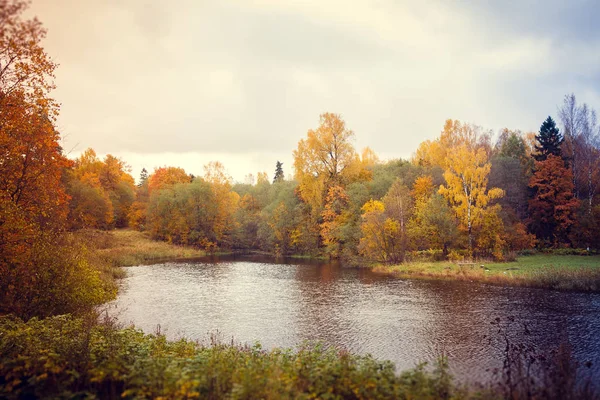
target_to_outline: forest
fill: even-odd
[[[538,133],[504,129],[495,134],[478,126],[447,119],[437,140],[423,142],[410,160],[395,159],[382,162],[369,147],[359,152],[353,146],[353,133],[338,114],[322,113],[317,127],[309,130],[293,152],[295,173],[285,174],[282,163],[276,161],[273,173],[249,174],[243,183],[233,182],[220,162],[215,161],[204,166],[204,176],[194,176],[175,166],[159,167],[149,174],[144,168],[136,186],[125,161],[109,155],[101,159],[90,148],[63,170],[64,191],[69,200],[66,230],[87,228],[108,229],[128,227],[149,232],[155,239],[196,246],[209,251],[261,251],[279,255],[304,255],[340,258],[350,263],[372,262],[397,263],[420,257],[433,257],[437,259],[513,259],[517,252],[533,248],[582,248],[590,251],[598,249],[600,205],[596,196],[600,179],[599,129],[595,111],[586,104],[578,104],[575,95],[566,95],[558,113],[561,129],[551,116],[543,121]]]

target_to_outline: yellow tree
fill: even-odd
[[[399,257],[398,246],[400,235],[401,235],[399,222],[391,218],[387,217],[384,202],[370,199],[362,208],[361,237],[358,248],[360,254],[370,259],[382,262],[393,262],[402,261]]]
[[[231,183],[232,179],[227,173],[223,165],[219,161],[214,161],[204,166],[205,173],[204,180],[210,184],[214,197],[214,204],[211,205],[212,224],[213,230],[217,243],[222,244],[226,237],[236,229],[236,224],[234,216],[237,209],[240,197],[237,193],[231,191]]]
[[[428,167],[438,166],[446,170],[447,166],[448,155],[460,146],[464,145],[471,149],[475,149],[482,148],[489,155],[491,151],[491,146],[489,142],[490,137],[489,133],[483,132],[481,127],[471,124],[461,122],[457,120],[447,119],[439,138],[433,141],[426,141],[421,143],[415,154],[413,161],[416,164]]]
[[[468,244],[469,252],[472,253],[473,235],[473,226],[479,223],[491,200],[502,197],[504,193],[502,189],[497,188],[487,189],[487,182],[491,166],[483,149],[474,150],[463,144],[447,155],[447,168],[444,174],[446,185],[442,185],[439,191],[450,203],[453,207],[463,228],[468,233]]]
[[[299,184],[298,189],[301,197],[306,203],[310,204],[315,218],[319,215],[326,194],[329,187],[335,185],[343,186],[349,181],[353,164],[360,160],[351,142],[354,135],[352,131],[346,128],[345,123],[338,114],[325,113],[320,116],[320,123],[317,129],[308,131],[307,138],[299,141],[297,149],[293,153],[294,159],[295,177]]]
[[[327,247],[330,256],[338,257],[340,252],[340,238],[341,236],[340,229],[349,216],[344,212],[349,202],[349,198],[345,191],[341,186],[336,185],[329,188],[324,210],[322,213],[323,223],[320,224],[322,241]]]

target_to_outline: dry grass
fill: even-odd
[[[477,263],[473,265],[461,265],[449,262],[416,262],[390,266],[380,265],[374,267],[372,271],[402,278],[419,279],[444,279],[453,280],[476,281],[499,285],[535,287],[559,290],[567,290],[593,292],[600,292],[600,256],[567,256],[535,255],[531,256],[519,257],[516,262],[508,263]]]
[[[110,262],[113,266],[130,266],[158,262],[162,260],[195,258],[205,256],[205,252],[189,246],[182,246],[170,244],[166,242],[152,240],[147,233],[130,230],[117,230],[108,232],[93,230],[79,231],[96,249],[98,254]]]

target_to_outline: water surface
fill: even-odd
[[[217,333],[222,340],[249,343],[260,342],[264,348],[295,347],[306,341],[318,341],[355,352],[393,361],[400,370],[413,367],[417,362],[434,360],[442,354],[448,355],[454,374],[461,379],[485,381],[493,369],[501,366],[503,345],[493,322],[499,317],[504,325],[511,316],[516,320],[505,329],[513,342],[534,344],[539,351],[548,352],[562,342],[568,341],[579,361],[593,361],[592,373],[600,377],[600,294],[569,293],[537,289],[492,286],[479,283],[396,279],[375,274],[365,269],[347,269],[335,264],[292,261],[279,263],[254,258],[250,259],[218,259],[189,262],[172,262],[147,266],[129,267],[117,300],[110,304],[110,312],[126,324],[132,323],[150,333],[156,331],[157,326],[171,338],[186,337],[208,342],[209,335]],[[530,334],[525,333],[525,324]]]

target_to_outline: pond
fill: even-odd
[[[424,280],[401,280],[375,274],[368,270],[343,268],[336,264],[288,260],[280,262],[255,257],[211,259],[129,267],[117,300],[109,304],[109,312],[125,325],[132,323],[149,333],[156,332],[157,326],[171,338],[185,337],[207,342],[212,334],[224,341],[253,344],[259,341],[263,348],[296,347],[307,341],[315,341],[394,362],[399,370],[414,367],[417,362],[433,361],[443,354],[448,356],[453,374],[463,381],[487,381],[494,369],[502,366],[504,344],[497,325],[492,324],[498,317],[511,342],[535,345],[536,351],[548,353],[561,342],[568,342],[578,360],[592,362],[591,372],[600,377],[600,294],[572,293],[526,288],[493,286],[480,283]]]

